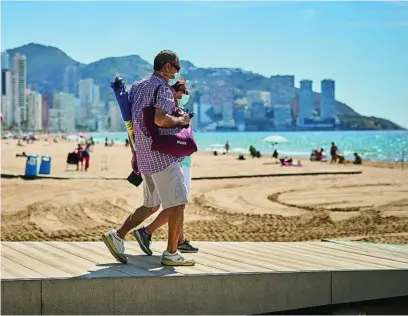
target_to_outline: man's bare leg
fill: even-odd
[[[167,209],[170,213],[168,219],[168,242],[167,251],[171,254],[172,254],[176,253],[178,246],[179,239],[182,232],[182,225],[184,217],[184,213],[185,205],[181,205]]]
[[[153,222],[149,224],[146,228],[147,232],[151,235],[158,229],[168,223],[169,219],[169,216],[172,209],[167,209],[160,212],[160,213]],[[178,244],[179,245],[181,245],[184,241],[184,234],[182,229],[179,239]]]
[[[161,205],[153,207],[148,207],[142,206],[138,208],[131,214],[129,216],[125,221],[120,229],[117,230],[117,233],[120,238],[124,239],[128,232],[139,225],[154,213],[158,211],[158,210],[160,206]]]
[[[147,218],[154,213],[159,209],[160,205],[152,207],[148,207],[142,206],[138,208],[126,219],[121,228],[102,235],[102,239],[109,250],[114,257],[119,261],[123,263],[127,263],[127,258],[124,253],[125,250],[124,245],[124,239],[127,233],[132,229],[139,225]]]
[[[178,243],[182,232],[182,228],[184,216],[184,211],[185,205],[180,205],[172,208],[172,210],[169,216],[168,229],[168,243],[167,250],[163,253],[161,261],[162,265],[169,266],[191,266],[195,265],[195,261],[187,258],[183,257],[178,249]]]

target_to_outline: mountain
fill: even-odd
[[[10,56],[10,65],[12,65],[12,57],[18,53],[27,57],[27,83],[40,91],[44,91],[43,87],[55,84],[57,90],[62,90],[62,74],[65,67],[76,65],[81,66],[81,64],[74,60],[62,51],[57,48],[51,46],[47,46],[32,43],[9,50],[6,51]]]
[[[82,78],[90,78],[94,79],[94,82],[101,87],[100,94],[102,100],[114,100],[114,98],[110,88],[108,88],[110,83],[116,72],[119,72],[121,76],[128,84],[144,77],[151,73],[152,67],[150,64],[137,55],[130,55],[132,56],[118,57],[112,57],[103,59],[84,66],[80,72]],[[106,89],[102,88],[106,86]]]
[[[42,93],[62,90],[62,75],[65,67],[75,65],[79,67],[80,78],[91,78],[101,87],[100,92],[102,100],[115,100],[108,85],[117,71],[118,71],[128,85],[152,72],[152,65],[137,55],[133,55],[121,57],[110,57],[88,64],[80,64],[58,48],[31,43],[7,51],[11,58],[17,53],[27,56],[27,83]],[[197,90],[207,82],[223,81],[233,85],[236,89],[236,97],[244,96],[245,92],[249,90],[269,90],[270,80],[262,75],[236,68],[199,68],[189,61],[182,60],[183,74],[188,79],[192,81]],[[343,102],[336,101],[336,109],[342,123],[346,126],[350,124],[356,128],[370,128],[401,129],[401,127],[391,122],[379,118],[363,117]],[[317,108],[320,98],[320,94],[315,91],[315,103]],[[297,87],[295,104],[297,104],[299,91]]]

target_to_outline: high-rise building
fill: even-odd
[[[301,82],[300,80],[299,101],[299,108],[298,112],[299,116],[299,121],[300,125],[304,125],[305,123],[305,119],[310,119],[313,117],[314,107],[314,94],[312,88],[312,81],[310,80],[302,80]]]
[[[13,122],[14,127],[20,128],[21,126],[21,120],[19,103],[18,86],[18,82],[16,74],[12,72],[11,75],[12,88],[11,95],[12,95],[11,100],[13,116],[14,124]]]
[[[63,79],[63,90],[64,92],[72,94],[77,97],[78,95],[78,88],[79,74],[78,67],[76,66],[68,66],[64,68]]]
[[[9,64],[9,59],[10,57],[8,53],[6,52],[2,52],[1,55],[1,69],[10,69]]]
[[[79,85],[78,83],[79,89],[78,96],[81,101],[92,103],[94,99],[93,97],[94,89],[94,84],[93,79],[89,78],[87,79],[85,79],[79,80]]]
[[[265,108],[270,106],[270,92],[258,91],[251,90],[247,92],[246,96],[247,100],[247,104],[250,111],[250,116],[251,120],[255,120],[257,121],[264,120],[266,119],[265,112]]]
[[[228,103],[227,101],[222,104],[222,119],[224,126],[233,126],[235,125],[234,118],[234,103],[230,101]]]
[[[79,118],[76,119],[78,119],[82,122],[88,121],[86,120],[90,118],[94,119],[91,116],[91,107],[93,103],[94,99],[94,84],[93,79],[89,78],[87,79],[83,79],[79,81],[78,89],[79,91],[79,98],[81,101],[81,113]]]
[[[75,110],[80,102],[80,100],[71,94],[66,93],[62,92],[54,93],[54,105],[53,109],[50,109],[50,130],[54,132],[58,131],[62,132],[71,133],[75,132]]]
[[[28,90],[26,91],[27,107],[27,127],[29,131],[39,131],[43,129],[42,122],[42,95],[34,91]]]
[[[270,89],[271,105],[274,111],[274,124],[275,128],[288,128],[292,123],[292,106],[295,95],[294,80],[294,75],[278,75],[276,76],[271,76],[270,81]]]
[[[27,69],[26,58],[24,55],[16,54],[13,59],[13,63],[14,85],[15,85],[13,93],[15,92],[14,98],[15,104],[13,104],[13,107],[18,107],[19,109],[20,120],[20,124],[23,128],[27,129],[27,105],[25,92],[27,87]]]
[[[93,100],[91,100],[95,103],[99,103],[100,101],[100,87],[98,85],[94,85],[93,88]]]
[[[266,118],[265,113],[265,105],[263,101],[256,101],[252,103],[250,113],[251,111],[251,120],[260,121],[265,120]]]
[[[335,84],[334,80],[329,79],[325,79],[321,81],[320,109],[320,117],[323,119],[335,119],[336,115],[335,92]]]
[[[12,126],[15,120],[14,117],[13,105],[12,88],[12,76],[10,70],[6,69],[2,69],[1,80],[1,112],[3,116],[3,123],[10,127]]]
[[[198,127],[207,125],[213,122],[211,118],[208,114],[213,108],[213,104],[210,104],[210,100],[209,95],[205,94],[204,94],[200,97],[199,102],[198,111],[197,115],[196,113],[197,119],[195,127]]]
[[[95,103],[94,101],[88,108],[87,119],[85,120],[85,124],[88,128],[93,129],[98,129],[98,131],[102,131],[104,126],[103,122],[105,121],[104,118],[106,117],[105,110],[105,103],[103,102]]]
[[[42,116],[42,123],[43,129],[48,130],[49,126],[49,114],[50,104],[50,100],[49,96],[43,95],[42,98],[42,112],[41,110]]]
[[[113,132],[117,132],[122,130],[122,126],[124,125],[121,114],[119,106],[115,103],[111,102],[113,103],[108,104],[110,105],[110,130]]]
[[[234,88],[232,85],[228,84],[222,84],[222,85],[211,87],[209,93],[209,103],[213,105],[214,109],[214,113],[219,115],[223,115],[223,108],[224,104],[228,106],[234,102]],[[227,110],[228,114],[231,110]]]

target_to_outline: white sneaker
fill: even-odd
[[[124,240],[119,237],[116,230],[114,230],[110,232],[103,235],[102,234],[102,239],[105,244],[111,253],[115,258],[116,259],[122,263],[126,264],[128,261],[125,255],[123,254],[125,253]]]
[[[161,261],[162,265],[167,266],[193,266],[195,265],[195,261],[191,259],[188,259],[183,256],[179,250],[175,251],[177,252],[173,254],[169,253],[166,249],[163,253]]]

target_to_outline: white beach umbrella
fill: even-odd
[[[263,139],[263,141],[269,143],[273,145],[283,143],[289,142],[288,141],[285,137],[278,135],[272,135]]]
[[[71,141],[76,141],[76,142],[81,140],[82,138],[77,135],[71,134],[73,135],[68,135],[66,138],[66,140]]]

